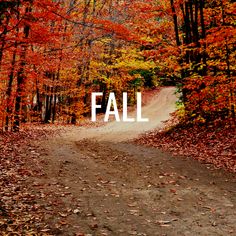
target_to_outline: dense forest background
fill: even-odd
[[[185,120],[203,123],[219,120],[235,121],[236,103],[236,1],[226,0],[163,0],[159,1],[151,0],[126,0],[122,1],[102,0],[60,0],[56,1],[48,0],[0,0],[0,125],[2,130],[19,130],[21,122],[53,122],[74,123],[83,116],[90,115],[90,92],[104,92],[101,101],[103,110],[105,109],[108,93],[113,90],[119,99],[121,92],[127,91],[132,95],[146,87],[151,88],[161,85],[176,85],[182,95],[179,105],[179,115]],[[131,98],[130,103],[134,102]]]

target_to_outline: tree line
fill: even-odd
[[[174,0],[150,1],[127,0],[123,1],[105,0],[67,0],[63,1],[41,0],[0,0],[0,122],[2,131],[11,130],[18,131],[22,122],[44,122],[75,123],[82,117],[90,114],[91,92],[104,92],[101,101],[102,107],[101,112],[105,110],[108,95],[110,91],[115,92],[118,98],[124,91],[133,94],[129,102],[134,102],[136,91],[140,91],[145,87],[154,87],[163,84],[177,85],[182,94],[181,109],[184,119],[203,123],[219,119],[228,119],[235,120],[235,95],[236,91],[235,72],[235,48],[236,42],[235,17],[236,1],[224,0],[207,1],[201,0]]]

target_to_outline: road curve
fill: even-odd
[[[150,101],[147,105],[142,108],[142,117],[149,118],[149,122],[122,122],[124,121],[118,122],[114,121],[110,122],[106,125],[98,128],[93,128],[89,130],[85,128],[80,130],[81,133],[80,138],[94,138],[100,141],[123,141],[127,140],[132,139],[145,132],[153,129],[163,127],[163,121],[168,120],[170,116],[170,113],[174,112],[176,108],[177,95],[175,93],[176,90],[175,87],[165,87],[167,88],[162,88],[160,92],[156,95],[150,99]],[[128,115],[130,117],[136,117],[136,111],[135,111]]]

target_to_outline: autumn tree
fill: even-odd
[[[235,36],[235,3],[232,1],[214,1],[192,0],[180,1],[169,0],[169,7],[172,18],[172,28],[175,33],[175,37],[176,47],[178,51],[178,60],[179,68],[176,74],[179,83],[182,89],[183,98],[183,102],[186,114],[188,118],[204,122],[220,118],[223,119],[230,118],[235,119]]]

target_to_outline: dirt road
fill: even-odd
[[[81,139],[86,138],[95,138],[100,141],[109,141],[113,140],[114,142],[119,141],[126,141],[130,139],[135,138],[140,134],[146,131],[154,129],[158,127],[162,127],[163,125],[162,121],[164,121],[168,119],[171,113],[175,111],[175,102],[177,101],[177,97],[175,94],[175,88],[171,87],[168,87],[161,90],[160,93],[153,96],[148,104],[142,108],[142,117],[149,118],[149,122],[140,122],[142,123],[136,122],[111,122],[104,126],[94,129],[89,130],[85,128],[80,130],[80,136],[78,131],[75,132],[73,137],[70,132],[68,138],[76,139],[81,138]],[[127,116],[135,118],[136,116],[136,110]]]
[[[143,116],[149,118],[150,122],[145,124],[135,123],[118,123],[112,122],[103,127],[87,129],[83,128],[70,128],[53,140],[42,142],[45,152],[41,157],[45,164],[44,169],[46,174],[44,178],[34,180],[43,185],[47,194],[44,201],[46,213],[45,220],[49,222],[53,235],[63,235],[67,236],[74,235],[114,235],[146,235],[150,236],[161,235],[179,235],[184,236],[205,235],[236,235],[236,187],[234,177],[222,171],[216,171],[205,165],[200,164],[194,161],[171,157],[170,155],[151,148],[137,146],[127,141],[143,132],[162,125],[161,121],[166,120],[170,112],[174,111],[176,98],[173,94],[173,88],[165,88],[143,109]]]

